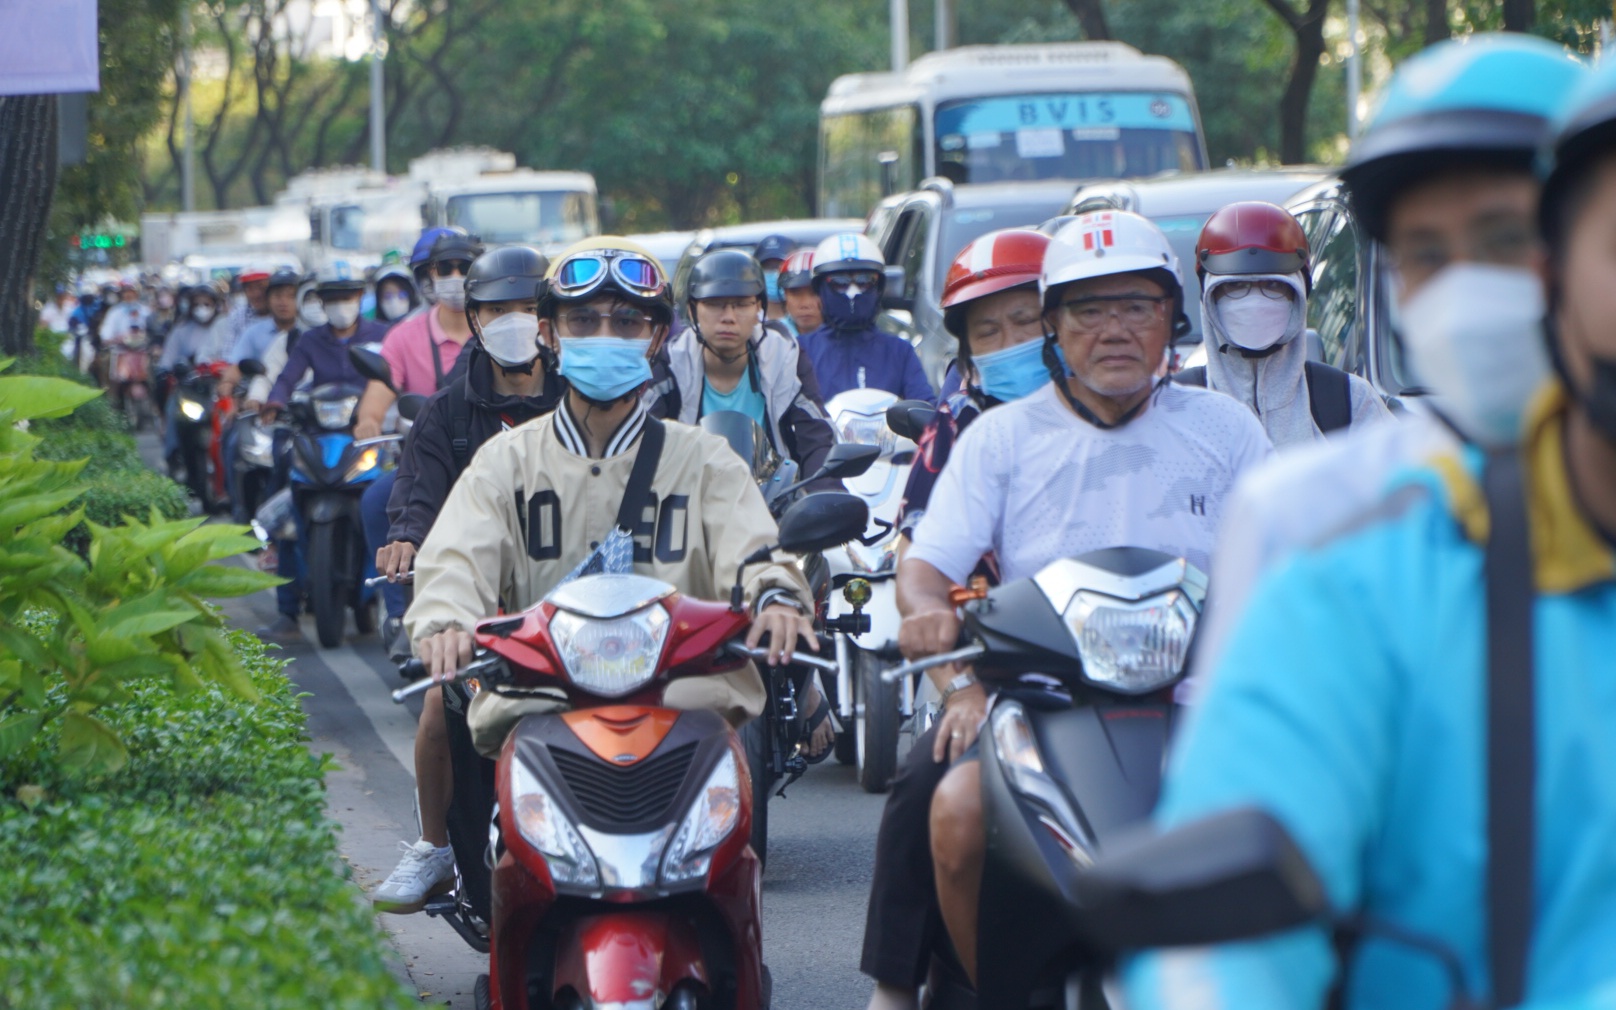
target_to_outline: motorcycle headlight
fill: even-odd
[[[200,421],[206,411],[205,405],[200,402],[182,397],[179,402],[179,410],[185,417],[194,422]]]
[[[514,819],[523,838],[545,857],[553,880],[558,884],[571,884],[584,887],[599,886],[599,872],[593,855],[576,828],[557,805],[553,797],[521,761],[512,761],[511,766],[511,792]]]
[[[1125,694],[1142,694],[1168,685],[1181,676],[1197,620],[1197,610],[1183,591],[1176,590],[1135,602],[1123,601],[1094,592],[1078,592],[1062,616],[1072,633],[1088,680]]]
[[[552,639],[573,682],[591,693],[606,697],[618,697],[632,693],[653,678],[668,633],[669,619],[666,609],[659,604],[613,619],[596,619],[558,609],[549,624]]]
[[[350,482],[356,479],[376,466],[379,458],[378,448],[373,446],[365,449],[345,473],[344,480]]]
[[[879,446],[883,458],[891,456],[896,447],[896,436],[887,425],[885,415],[869,415],[845,409],[837,415],[835,426],[842,441]]]
[[[664,858],[662,877],[664,884],[674,884],[704,876],[708,871],[714,851],[729,835],[738,823],[741,801],[738,769],[733,750],[728,748],[692,804]]]
[[[993,707],[990,722],[994,753],[1010,781],[1012,788],[1039,806],[1038,819],[1072,860],[1081,867],[1093,862],[1090,847],[1070,805],[1060,787],[1046,771],[1035,737],[1022,705],[1017,702],[1000,702]]]
[[[316,399],[313,404],[316,422],[320,428],[327,430],[339,430],[346,429],[358,404],[359,397],[355,395],[334,399]]]

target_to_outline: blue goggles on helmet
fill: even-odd
[[[550,290],[557,295],[568,299],[584,297],[604,287],[610,279],[623,293],[642,298],[656,298],[663,294],[666,283],[658,264],[637,253],[612,250],[590,250],[565,259],[559,264],[550,282]]]

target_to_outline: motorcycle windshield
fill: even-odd
[[[766,433],[749,415],[736,411],[718,411],[705,415],[700,422],[702,429],[725,439],[736,453],[750,468],[755,479],[766,479],[774,470],[776,461]]]

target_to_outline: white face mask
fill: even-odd
[[[403,294],[390,294],[379,299],[379,306],[383,315],[390,321],[395,321],[401,318],[409,311],[410,305],[408,296]]]
[[[537,316],[529,313],[514,313],[509,313],[481,326],[481,340],[484,347],[495,361],[505,366],[522,366],[532,361],[538,354],[537,338],[539,331]]]
[[[205,325],[211,322],[215,316],[216,312],[215,308],[211,305],[205,304],[199,304],[192,309],[192,316],[194,320],[201,324]]]
[[[1226,336],[1233,345],[1252,351],[1266,351],[1286,338],[1291,325],[1295,302],[1290,299],[1275,300],[1255,291],[1241,298],[1224,298],[1215,300],[1214,305]]]
[[[301,320],[306,328],[311,328],[323,325],[328,321],[323,305],[317,298],[308,298],[303,302],[299,312]]]
[[[1519,441],[1523,415],[1529,399],[1550,373],[1540,325],[1547,309],[1539,276],[1521,268],[1463,262],[1444,267],[1400,307],[1395,322],[1414,375],[1432,391],[1433,402],[1466,438],[1486,446],[1505,446]]]
[[[455,311],[461,311],[465,308],[464,278],[457,275],[446,277],[438,277],[433,280],[433,288],[437,301]]]
[[[325,303],[324,308],[327,319],[334,331],[346,330],[357,322],[360,312],[360,304],[358,300],[345,300]]]

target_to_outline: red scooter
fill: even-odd
[[[474,631],[480,657],[454,675],[456,691],[477,683],[552,694],[565,711],[523,717],[508,735],[493,772],[495,804],[480,859],[456,847],[461,891],[476,892],[476,877],[491,868],[491,902],[485,925],[472,903],[439,909],[474,947],[490,953],[490,971],[475,988],[478,1010],[715,1008],[761,1010],[770,1004],[770,985],[762,959],[760,862],[748,843],[753,797],[748,764],[737,734],[717,713],[664,708],[663,693],[674,678],[720,673],[766,655],[742,644],[752,618],[741,602],[740,571],[728,604],[694,600],[657,580],[638,575],[591,575],[563,584],[525,612],[483,620]],[[826,550],[862,535],[868,519],[863,500],[847,494],[817,494],[799,501],[780,519],[780,549],[801,554]],[[423,679],[393,694],[395,702],[433,686]],[[742,567],[770,559],[772,547],[748,557]],[[812,655],[794,654],[793,662],[825,662]]]

